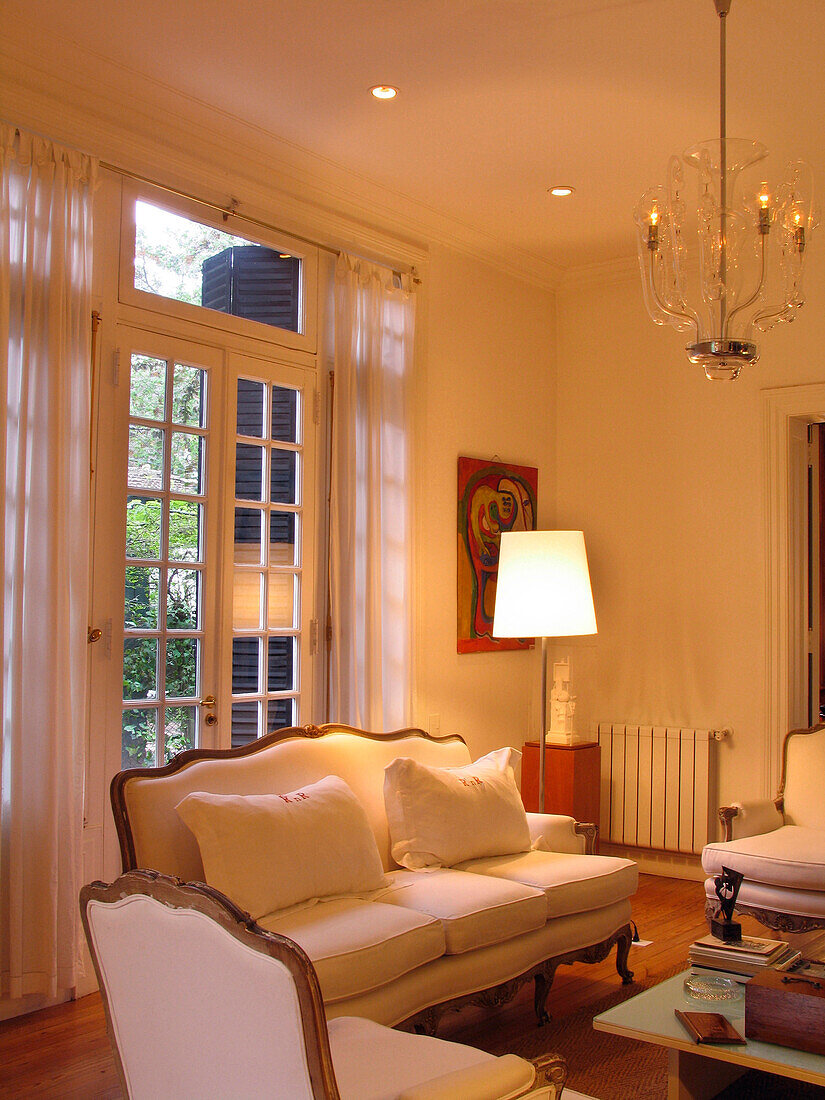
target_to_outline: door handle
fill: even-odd
[[[216,706],[216,698],[212,695],[208,695],[198,702],[200,706],[212,708]]]

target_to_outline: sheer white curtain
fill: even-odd
[[[330,592],[332,635],[330,673],[331,719],[371,730],[391,730],[411,724],[413,625],[412,498],[413,494],[411,385],[415,304],[410,280],[375,264],[342,255],[337,262],[335,285],[335,373],[333,407],[330,528]]]
[[[3,181],[0,208],[0,472],[5,493],[0,544],[3,570],[0,705],[0,965],[3,998],[17,999],[32,994],[54,997],[76,985],[80,957],[78,907],[81,867],[88,569],[91,234],[96,161],[0,124]]]

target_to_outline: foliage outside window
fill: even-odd
[[[202,427],[205,413],[205,372],[199,368],[136,354],[131,361],[128,495],[126,505],[125,630],[123,672],[122,767],[150,766],[167,761],[176,753],[195,745],[197,715],[194,700],[198,693],[199,638],[187,635],[200,630],[200,600],[203,502],[185,497],[203,494],[204,434],[182,429]],[[166,433],[170,433],[168,471],[165,467]]]

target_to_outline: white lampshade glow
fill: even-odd
[[[519,531],[503,533],[501,537],[494,617],[493,637],[560,637],[596,634],[597,630],[583,531]]]

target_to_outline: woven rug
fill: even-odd
[[[526,1057],[550,1051],[563,1054],[568,1061],[569,1071],[567,1084],[571,1088],[602,1100],[663,1100],[667,1095],[667,1050],[661,1047],[594,1030],[591,1022],[593,1017],[664,979],[669,974],[660,974],[654,979],[641,980],[628,987],[621,986],[597,1003],[559,1020],[551,1020],[545,1027],[532,1029],[515,1042],[509,1036],[506,1043],[507,1051]],[[750,1071],[719,1094],[718,1100],[825,1100],[825,1089],[756,1071]]]

